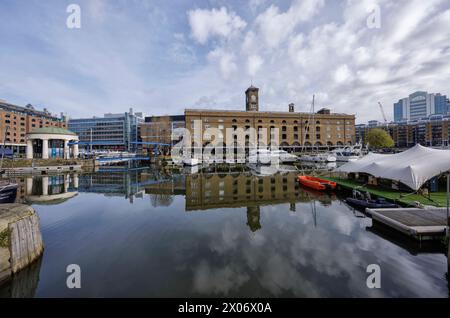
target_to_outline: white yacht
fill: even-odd
[[[278,160],[283,163],[292,163],[298,161],[298,157],[283,150],[273,150],[272,152],[271,150],[271,155],[272,159]]]
[[[311,162],[335,162],[337,161],[337,157],[332,153],[321,153],[323,154],[319,154],[305,155],[301,156],[300,160],[302,161]]]
[[[252,149],[254,150],[250,150],[248,158],[249,163],[254,164],[270,164],[272,158],[271,151],[266,149]]]
[[[200,164],[200,160],[196,158],[184,158],[183,160],[183,164],[186,166],[195,166]]]
[[[333,150],[333,153],[336,157],[337,161],[345,162],[358,160],[362,156],[361,147],[360,145],[356,145],[352,146],[348,146],[346,147]]]

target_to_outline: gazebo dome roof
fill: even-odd
[[[68,135],[75,135],[77,134],[64,128],[56,127],[43,127],[41,128],[35,128],[31,130],[32,131],[27,134],[49,134]]]

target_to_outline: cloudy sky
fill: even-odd
[[[265,110],[286,110],[291,101],[299,111],[309,111],[312,95],[316,94],[316,107],[330,107],[334,112],[356,113],[358,122],[382,118],[376,102],[382,101],[389,119],[392,119],[392,103],[418,89],[450,95],[450,2],[446,0],[346,0],[299,0],[287,1],[251,0],[247,1],[213,0],[188,1],[184,0],[47,0],[1,0],[0,5],[0,98],[19,105],[30,103],[40,108],[46,107],[54,113],[64,112],[71,117],[101,115],[106,112],[123,112],[131,107],[148,115],[181,114],[185,108],[244,109],[244,90],[252,83],[260,88],[260,109]],[[81,9],[81,29],[67,29],[67,5],[77,3]]]

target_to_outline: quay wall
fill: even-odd
[[[12,204],[0,204],[0,284],[5,281],[10,279],[14,275],[34,262],[42,255],[44,248],[42,237],[40,229],[39,217],[31,206],[14,203]]]

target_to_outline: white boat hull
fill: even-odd
[[[334,155],[324,154],[321,154],[317,155],[306,155],[301,157],[301,161],[312,162],[336,162],[337,160],[337,159]]]
[[[186,166],[195,166],[200,164],[200,160],[196,158],[188,158],[183,160],[183,164]]]

